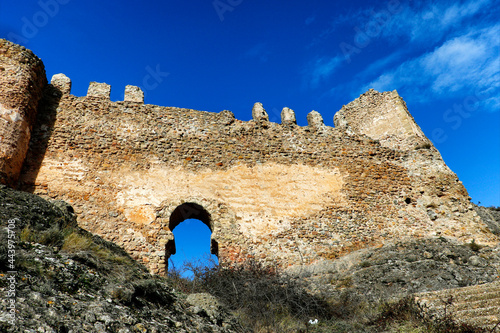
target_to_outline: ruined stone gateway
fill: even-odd
[[[250,258],[287,267],[333,260],[358,249],[381,246],[396,240],[442,236],[463,243],[497,244],[499,238],[491,233],[474,211],[466,190],[455,174],[444,163],[439,153],[412,118],[397,91],[380,93],[370,90],[338,111],[334,118],[335,128],[325,126],[320,114],[314,111],[307,116],[308,126],[297,126],[293,110],[283,108],[281,124],[270,122],[262,105],[256,102],[252,111],[253,121],[239,121],[227,110],[217,113],[143,104],[143,93],[137,87],[126,86],[124,101],[110,102],[110,86],[103,83],[91,83],[86,97],[71,96],[71,80],[62,74],[55,75],[49,85],[46,80],[43,64],[31,51],[5,40],[0,41],[0,182],[47,197],[65,200],[74,207],[81,227],[121,246],[155,273],[164,274],[168,257],[176,251],[172,230],[187,218],[198,218],[212,230],[211,251],[218,256],[221,263],[238,263]]]

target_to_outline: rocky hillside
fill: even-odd
[[[374,300],[385,298],[393,298],[416,293],[468,286],[491,282],[499,280],[500,272],[500,246],[494,247],[482,247],[474,243],[466,244],[458,244],[441,236],[434,239],[422,239],[403,243],[389,244],[380,248],[365,249],[351,253],[335,261],[325,261],[299,269],[294,269],[291,273],[303,279],[308,279],[320,288],[328,288],[332,292],[349,291]]]
[[[241,332],[233,318],[227,313],[208,295],[204,297],[191,297],[188,302],[184,295],[176,293],[164,279],[149,274],[146,269],[131,258],[120,248],[78,228],[72,208],[63,202],[49,202],[30,194],[0,187],[0,219],[2,226],[0,237],[0,292],[2,296],[0,322],[0,332],[215,332]],[[197,305],[197,299],[202,299],[201,303]]]
[[[494,233],[498,235],[500,235],[500,207],[484,207],[475,205],[474,208],[476,212],[482,219],[487,225],[490,230]]]
[[[307,267],[295,268],[289,272],[299,279],[309,281],[315,292],[326,293],[346,306],[346,311],[363,303],[377,304],[381,301],[402,299],[407,296],[417,296],[417,301],[429,310],[429,314],[436,318],[446,316],[456,321],[484,328],[488,332],[500,331],[499,317],[500,311],[500,245],[493,247],[484,247],[472,242],[468,244],[460,244],[443,237],[433,239],[416,239],[412,241],[389,244],[379,248],[365,249],[351,253],[335,261],[323,261]],[[450,300],[447,311],[443,311],[443,301]]]

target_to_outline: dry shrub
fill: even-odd
[[[225,306],[239,317],[243,326],[248,327],[253,331],[266,332],[295,332],[306,328],[307,322],[311,319],[317,319],[321,322],[328,320],[334,316],[334,310],[324,297],[309,293],[306,286],[297,279],[282,273],[278,268],[265,266],[255,261],[248,261],[237,266],[225,267],[220,267],[215,263],[204,264],[196,263],[188,263],[185,268],[193,273],[193,279],[182,279],[180,270],[173,270],[168,273],[174,284],[174,288],[184,292],[207,292],[217,297]]]
[[[425,328],[425,332],[434,333],[479,333],[494,332],[483,328],[464,323],[455,321],[450,313],[445,310],[443,314],[439,315],[433,315],[428,313],[423,306],[422,306],[411,297],[407,297],[396,302],[388,303],[384,303],[380,314],[370,323],[379,329],[384,330],[388,327],[394,326],[395,323],[411,323],[417,327]]]

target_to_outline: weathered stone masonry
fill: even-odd
[[[176,251],[172,230],[186,218],[198,218],[212,229],[211,249],[222,262],[238,262],[253,258],[285,267],[334,259],[354,250],[371,246],[380,246],[395,239],[444,236],[463,242],[493,243],[499,241],[485,226],[473,210],[466,190],[413,120],[401,98],[394,92],[379,93],[371,90],[343,108],[335,116],[335,129],[324,125],[320,114],[314,111],[307,116],[309,126],[297,126],[292,109],[283,108],[281,124],[270,122],[262,105],[257,102],[252,111],[253,120],[245,122],[236,119],[229,110],[217,113],[143,104],[143,93],[137,87],[126,86],[124,101],[113,102],[109,100],[110,85],[91,83],[86,97],[71,96],[71,81],[63,75],[56,75],[48,86],[41,80],[39,87],[44,90],[19,184],[21,189],[70,202],[77,212],[79,224],[84,228],[122,246],[135,258],[143,262],[155,273],[164,273],[166,259]],[[19,49],[16,45],[2,40],[0,48]],[[3,52],[0,65],[16,58]],[[3,70],[1,80],[8,80],[12,73]]]
[[[38,103],[41,97],[43,88],[47,82],[43,63],[28,50],[11,43],[0,41],[0,55],[1,59],[0,70],[0,182],[12,184],[16,182],[21,171],[23,161],[26,155]]]

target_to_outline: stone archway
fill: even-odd
[[[210,239],[210,252],[218,257],[220,262],[225,256],[225,247],[227,242],[227,238],[234,238],[237,233],[235,223],[235,215],[224,203],[211,199],[195,197],[188,198],[172,201],[165,201],[160,204],[158,211],[164,230],[166,230],[163,240],[159,239],[159,244],[164,244],[163,247],[165,251],[164,264],[164,272],[168,272],[168,261],[171,255],[175,254],[176,249],[174,236],[172,230],[185,220],[190,219],[196,219],[207,225],[212,233]]]
[[[213,224],[211,214],[202,206],[193,202],[185,202],[175,208],[170,215],[168,223],[168,227],[172,235],[167,242],[165,248],[165,262],[166,270],[168,270],[168,261],[171,255],[176,254],[176,250],[175,239],[172,234],[174,230],[179,224],[188,219],[196,219],[207,225],[213,235]],[[211,236],[210,245],[210,253],[215,255],[218,257],[218,241]]]

